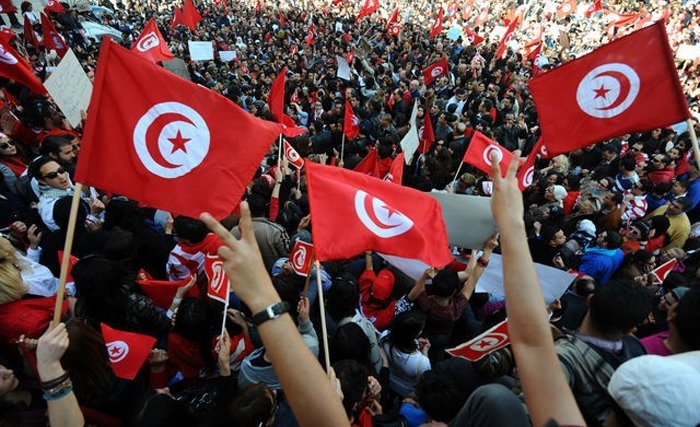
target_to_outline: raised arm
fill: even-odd
[[[477,260],[475,251],[470,258],[469,263],[473,263],[473,267],[461,291],[468,300],[473,293],[479,279],[488,265],[492,251],[498,246],[498,235],[491,235],[484,244],[483,254]]]
[[[266,354],[271,362],[300,425],[316,427],[347,426],[349,423],[341,403],[320,365],[302,339],[289,314],[286,313],[259,324],[258,329],[266,349]],[[205,223],[226,245],[219,248],[218,254],[224,261],[224,267],[229,277],[233,279],[231,285],[236,294],[245,302],[253,314],[261,313],[282,300],[274,289],[264,266],[253,231],[250,211],[247,202],[241,202],[240,240],[233,236],[209,214],[202,214],[201,218]]]
[[[516,177],[520,152],[516,151],[505,178],[502,177],[498,161],[495,156],[491,157],[494,180],[494,189],[491,201],[492,212],[501,236],[501,249],[503,260],[503,275],[508,318],[509,337],[513,348],[520,379],[527,404],[534,426],[543,426],[553,419],[560,425],[586,425],[560,367],[546,315],[544,300],[529,251],[523,218],[524,210],[521,196]]]

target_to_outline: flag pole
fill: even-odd
[[[281,133],[280,133],[279,137],[278,146],[278,166],[280,170],[280,172],[282,172],[282,168],[283,148],[283,137]]]
[[[70,259],[77,217],[77,211],[82,191],[82,184],[76,182],[74,189],[73,197],[71,203],[68,225],[67,227],[66,240],[64,244],[63,255],[61,262],[59,280],[54,311],[53,319],[51,323],[52,328],[60,323],[64,297],[65,293],[65,287]]]
[[[341,143],[340,162],[341,167],[344,166],[344,149],[346,137],[344,132],[343,131]]]
[[[454,177],[452,183],[451,181],[451,186],[454,187],[454,185],[460,173],[462,167],[464,163],[465,162],[460,162],[460,164]]]
[[[694,157],[699,169],[700,169],[700,147],[699,149],[697,138],[693,124],[692,119],[687,119],[686,122],[688,126],[688,129],[691,141]]]
[[[302,292],[302,296],[307,298],[308,294],[309,286],[310,284],[311,272],[309,271],[306,276],[304,286]],[[314,264],[315,259],[314,253],[312,253],[311,256],[311,260],[310,264]]]
[[[223,338],[225,328],[227,316],[227,312],[229,307],[230,289],[230,280],[227,280],[227,289],[226,298],[224,303],[223,318],[220,334],[219,343]]]
[[[314,265],[315,263],[318,292],[317,298],[319,302],[320,315],[322,331],[324,354],[324,358],[327,371],[330,367],[330,363],[328,343],[327,330],[325,312],[325,305],[322,285],[320,264],[318,260],[314,260]]]

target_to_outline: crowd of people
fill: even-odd
[[[519,158],[528,156],[540,135],[536,106],[528,90],[528,81],[637,28],[636,22],[614,26],[615,16],[639,13],[638,23],[664,18],[673,51],[698,44],[700,5],[692,1],[582,3],[570,14],[560,14],[560,2],[380,2],[378,10],[358,20],[360,5],[346,0],[214,1],[194,2],[202,18],[195,29],[171,25],[178,3],[151,1],[104,2],[100,22],[120,31],[122,43],[129,48],[152,17],[174,55],[185,61],[191,81],[223,95],[261,119],[275,120],[266,99],[279,72],[286,71],[285,113],[309,132],[287,140],[306,161],[353,169],[368,156],[377,155],[377,177],[385,177],[411,125],[421,128],[421,146],[404,168],[401,184],[420,190],[489,197],[500,233],[484,241],[483,248],[455,248],[455,263],[428,268],[416,281],[372,251],[315,266],[308,283],[290,267],[290,249],[295,240],[314,241],[305,173],[279,158],[275,140],[251,180],[240,208],[221,221],[173,215],[97,188],[76,188],[73,177],[80,154],[82,128],[71,126],[51,99],[33,94],[19,83],[2,77],[0,124],[0,416],[2,425],[105,426],[482,425],[697,425],[700,421],[700,258],[700,169],[692,151],[694,136],[686,123],[624,135],[551,158],[538,152],[534,183],[521,194],[515,176]],[[134,379],[121,378],[111,369],[101,325],[155,337],[156,345]],[[100,45],[80,30],[87,13],[65,5],[66,11],[47,14],[67,40],[89,77],[94,77]],[[487,135],[516,156],[503,179],[497,161],[490,176],[462,161],[475,131]],[[511,344],[473,363],[444,351],[477,336],[507,318]],[[73,195],[78,190],[80,198],[71,254],[74,258],[63,304],[63,323],[51,327]],[[579,273],[567,292],[546,308],[532,262]],[[228,305],[207,297],[205,258],[218,253],[233,284]],[[700,112],[697,60],[677,58],[677,70],[697,131]],[[55,62],[53,53],[34,49],[19,32],[10,41],[44,80]],[[492,253],[503,255],[504,296],[475,291]],[[216,55],[213,61],[190,61],[188,41],[212,41]],[[450,70],[427,85],[421,70],[445,57]],[[359,121],[359,135],[344,138],[346,100]],[[495,57],[505,25],[521,20],[502,57]],[[39,38],[42,22],[26,0],[19,9]],[[350,79],[338,77],[338,56],[350,63]],[[441,33],[429,36],[440,7],[444,15]],[[668,275],[654,271],[671,259],[676,261]],[[219,60],[220,51],[236,52],[232,61]],[[541,53],[532,55],[533,42],[541,35]],[[410,122],[414,102],[418,107],[417,122]],[[435,138],[428,139],[425,123],[429,121]]]

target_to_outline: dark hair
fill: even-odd
[[[597,284],[596,280],[592,277],[588,276],[584,276],[575,280],[572,286],[577,295],[581,296],[586,297],[596,292],[597,288]]]
[[[59,163],[55,159],[48,156],[43,155],[43,156],[38,157],[31,162],[28,167],[28,171],[30,175],[38,180],[43,178],[40,171],[41,167],[50,162],[54,162]]]
[[[365,366],[354,360],[349,360],[345,359],[333,364],[332,366],[341,385],[341,389],[343,394],[343,399],[342,403],[349,419],[353,416],[354,408],[357,404],[361,402],[367,389],[368,385],[367,379],[369,371]]]
[[[227,416],[234,422],[228,425],[235,425],[239,427],[257,427],[265,424],[269,420],[274,409],[273,403],[269,396],[268,387],[262,383],[256,383],[243,388],[227,407]]]
[[[627,333],[647,316],[652,306],[652,295],[643,287],[631,280],[612,280],[592,296],[589,308],[590,317],[597,330],[606,335],[616,337]]]
[[[653,189],[653,193],[657,195],[664,195],[668,193],[671,190],[672,184],[668,182],[659,182],[654,185]]]
[[[430,295],[434,295],[440,297],[449,297],[453,295],[455,291],[459,290],[461,286],[457,272],[450,269],[444,269],[439,271],[433,279],[431,284],[426,286],[426,292]]]
[[[680,300],[675,310],[676,316],[675,323],[681,340],[693,351],[700,350],[700,289],[692,288],[686,292]]]
[[[131,261],[137,257],[138,249],[133,233],[122,229],[117,226],[109,231],[102,253],[105,257],[115,261],[123,263],[125,267],[130,269],[133,267]]]
[[[410,310],[399,314],[395,316],[391,323],[390,332],[387,339],[392,347],[396,347],[403,352],[413,352],[418,348],[417,337],[424,328],[426,320],[426,314],[418,310]]]
[[[261,217],[266,216],[270,200],[258,194],[252,194],[246,199],[249,205],[250,210],[253,217]]]
[[[113,377],[103,337],[94,329],[86,324],[79,321],[72,321],[67,324],[67,330],[69,338],[69,346],[61,359],[61,363],[66,370],[70,372],[76,397],[82,402],[90,402],[102,398],[107,391]]]
[[[280,274],[272,278],[272,282],[275,289],[279,295],[282,301],[287,302],[290,306],[289,314],[296,321],[298,314],[297,307],[300,300],[300,293],[303,288],[303,278],[294,274]]]
[[[652,191],[654,187],[653,188],[653,183],[649,180],[645,178],[646,179],[641,179],[638,183],[638,185],[639,189],[645,193],[648,193]]]
[[[607,242],[606,249],[616,249],[621,247],[623,242],[622,236],[617,232],[608,228],[606,231],[606,236],[605,241]]]
[[[136,410],[125,425],[127,427],[190,427],[196,424],[195,419],[188,411],[184,404],[168,395],[151,391],[142,399],[138,401],[143,403]]]
[[[551,225],[543,225],[540,231],[541,241],[546,244],[550,242],[558,232],[562,230],[561,227]]]
[[[452,377],[440,372],[434,371],[428,371],[421,375],[415,388],[416,399],[432,420],[448,423],[457,415],[465,401],[465,396],[460,391]]]
[[[79,295],[76,305],[76,312],[89,321],[91,325],[95,326],[102,322],[118,328],[123,326],[128,294],[128,288],[125,269],[117,263],[99,256],[91,256],[80,259],[70,271]]]
[[[71,145],[72,140],[65,136],[59,135],[52,135],[47,137],[42,141],[41,146],[39,151],[41,155],[46,156],[57,158],[59,155],[61,148],[67,145]]]
[[[181,215],[176,217],[173,222],[173,229],[178,236],[186,239],[192,243],[199,243],[206,237],[209,232],[207,226],[202,221]]]
[[[635,157],[631,155],[627,155],[627,156],[621,158],[619,164],[620,168],[626,171],[634,171],[636,167],[636,164]]]
[[[360,297],[358,288],[356,283],[352,278],[343,276],[335,278],[330,289],[326,292],[327,304],[326,308],[328,313],[334,320],[338,321],[345,317],[353,316],[359,305],[359,301]]]
[[[330,362],[333,364],[341,360],[350,359],[354,360],[366,366],[369,366],[371,344],[367,336],[359,325],[353,322],[348,322],[338,327],[332,336],[329,343],[330,355]]]
[[[655,230],[655,237],[656,237],[667,232],[670,226],[670,222],[668,218],[664,215],[660,215],[652,217],[647,221],[650,225],[652,230]]]
[[[688,210],[692,205],[692,201],[687,197],[678,197],[673,201],[679,204],[684,212]]]

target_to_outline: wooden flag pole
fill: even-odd
[[[344,132],[343,131],[341,143],[340,160],[340,165],[341,167],[344,166],[344,149],[346,137]]]
[[[330,367],[329,349],[328,344],[327,329],[325,313],[325,305],[322,285],[321,274],[321,269],[319,261],[315,259],[314,264],[315,263],[318,292],[317,298],[319,302],[320,316],[322,331],[324,354],[324,358],[327,372]]]
[[[311,271],[309,271],[306,276],[304,286],[302,292],[302,296],[304,297],[308,297],[308,291],[310,283],[311,273]],[[314,264],[315,253],[314,255],[313,251],[311,255],[311,260],[310,264]]]
[[[63,252],[63,257],[61,261],[60,273],[53,319],[51,323],[52,328],[56,326],[60,323],[64,297],[65,293],[65,287],[72,248],[73,240],[77,218],[77,211],[81,197],[82,191],[82,184],[76,182],[71,204],[66,236]]]
[[[698,145],[697,137],[694,128],[692,119],[688,119],[686,122],[687,124],[694,156],[699,169],[700,169],[700,149]]]

